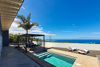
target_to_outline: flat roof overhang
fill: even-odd
[[[3,31],[8,30],[9,30],[9,29],[11,25],[19,10],[21,6],[24,1],[25,0],[0,0],[0,9],[1,19],[1,23],[2,29]]]
[[[42,36],[46,36],[43,34],[23,34],[19,36],[26,36],[31,37]]]

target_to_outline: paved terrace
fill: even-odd
[[[47,51],[51,51],[64,54],[69,55],[74,57],[78,57],[77,58],[73,66],[74,67],[99,67],[98,62],[96,57],[94,57],[83,55],[70,52],[63,51],[61,50],[54,49],[50,49]]]
[[[2,56],[0,58],[0,67],[41,67],[41,66],[32,60],[24,54],[18,50],[13,47],[14,46],[10,46],[8,47],[3,47],[2,54]]]

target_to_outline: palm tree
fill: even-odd
[[[38,26],[38,23],[34,22],[35,23],[30,23],[31,13],[29,13],[29,14],[25,19],[25,16],[23,15],[17,15],[17,17],[23,22],[16,22],[20,24],[19,25],[18,27],[20,27],[26,30],[26,34],[28,34],[28,30],[29,30],[34,26]],[[28,39],[26,35],[26,47],[25,48],[27,52],[27,45]]]
[[[20,27],[26,30],[26,34],[28,34],[28,30],[29,30],[34,26],[38,26],[39,24],[35,22],[34,23],[30,23],[31,13],[29,13],[29,14],[26,19],[24,15],[17,15],[17,17],[23,22],[17,22],[21,25],[17,26]]]

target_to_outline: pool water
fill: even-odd
[[[50,52],[51,53],[45,52],[41,52],[43,53],[38,53],[37,56],[42,59],[48,62],[57,67],[72,67],[73,63],[75,62],[75,58],[69,57],[65,55],[58,54]]]

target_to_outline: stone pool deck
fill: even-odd
[[[2,54],[0,58],[0,67],[42,67],[34,61],[32,60],[24,54],[18,50],[16,49],[12,46],[7,46],[9,47],[3,47]]]
[[[60,50],[54,49],[50,49],[47,51],[51,51],[64,54],[72,56],[77,58],[73,66],[74,67],[99,67],[99,65],[97,61],[97,58],[95,57],[88,56],[74,53]]]
[[[100,67],[100,55],[96,55],[98,59],[98,61],[99,67]]]

